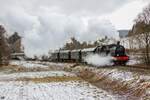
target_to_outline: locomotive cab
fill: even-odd
[[[102,56],[108,56],[110,52],[109,47],[105,45],[101,46],[96,47],[95,51],[94,49],[94,53],[98,54]]]
[[[117,66],[118,64],[121,65],[126,65],[127,61],[128,63],[129,58],[126,54],[125,49],[123,46],[119,45],[117,45],[115,51],[115,53],[114,58],[115,58],[114,62]]]

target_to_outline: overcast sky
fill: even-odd
[[[25,53],[29,56],[36,54],[40,54],[47,53],[49,49],[55,49],[63,45],[71,36],[75,36],[78,40],[82,41],[86,40],[87,41],[92,41],[106,35],[110,37],[118,38],[118,34],[117,29],[128,29],[132,28],[133,21],[141,10],[150,2],[149,0],[0,0],[0,23],[4,25],[8,31],[9,35],[12,32],[17,31],[23,38],[23,44],[25,47]]]

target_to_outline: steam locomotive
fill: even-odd
[[[85,60],[85,56],[86,57],[91,54],[97,54],[103,56],[112,56],[113,60],[112,58],[112,63],[113,61],[114,65],[126,65],[127,61],[128,63],[129,58],[130,57],[126,55],[126,52],[124,46],[123,46],[119,44],[112,44],[108,45],[105,45],[99,46],[92,48],[83,49],[73,50],[59,50],[52,53],[50,59],[52,60],[50,61],[65,62],[71,61],[74,62],[85,62],[84,58]]]

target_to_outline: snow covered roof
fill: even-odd
[[[70,50],[60,50],[60,53],[66,53],[72,51]]]
[[[83,49],[79,49],[75,50],[70,51],[72,52],[78,52],[82,50]]]
[[[82,49],[82,51],[93,51],[97,48],[95,46],[94,48],[90,48]]]
[[[23,53],[13,53],[10,55],[26,55]]]

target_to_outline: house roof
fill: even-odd
[[[16,42],[17,40],[21,39],[21,35],[20,37],[16,31],[12,36],[10,36],[8,40],[10,44],[12,44]]]

